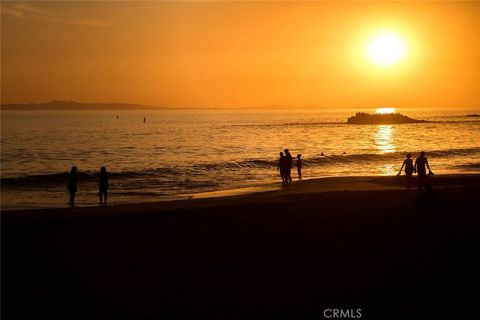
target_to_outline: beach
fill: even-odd
[[[474,313],[475,295],[470,294],[480,286],[476,253],[479,245],[480,175],[438,175],[429,177],[433,190],[427,197],[414,186],[411,191],[405,189],[405,177],[348,177],[305,180],[283,188],[279,185],[273,190],[247,192],[235,195],[202,195],[186,200],[91,207],[2,211],[2,300],[5,319],[49,318],[54,319],[166,319],[179,318],[258,319],[262,318],[327,319],[333,309],[349,310],[349,314],[366,319],[397,319],[462,318]]]

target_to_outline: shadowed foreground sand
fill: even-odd
[[[462,176],[434,176],[432,180],[436,200],[418,208],[417,190],[405,191],[403,177],[343,178],[316,179],[293,184],[288,189],[229,197],[106,207],[10,211],[2,213],[2,313],[5,319],[158,319],[185,318],[258,319],[275,318],[304,319],[326,319],[323,313],[326,308],[361,309],[362,319],[425,319],[434,317],[458,319],[476,312],[476,298],[480,284],[478,256],[480,241],[480,175]]]

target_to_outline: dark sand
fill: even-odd
[[[227,319],[326,319],[323,314],[325,308],[361,309],[361,319],[469,319],[476,314],[480,284],[478,255],[480,242],[480,175],[463,176],[435,176],[431,179],[436,200],[416,203],[417,190],[408,191],[403,188],[404,177],[316,179],[293,184],[289,189],[228,197],[157,203],[87,208],[10,211],[2,212],[2,319],[168,319],[177,318],[200,319],[206,318]]]

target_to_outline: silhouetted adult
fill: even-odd
[[[433,174],[431,171],[430,166],[429,168],[428,160],[425,156],[425,152],[423,150],[420,154],[420,156],[416,159],[414,167],[417,173],[419,181],[419,188],[421,189],[425,186],[426,182],[427,175],[426,170],[428,167],[429,173],[429,174]]]
[[[413,160],[410,158],[412,157],[410,153],[409,152],[406,156],[406,159],[404,159],[402,166],[399,171],[397,175],[397,176],[401,174],[403,168],[405,168],[406,180],[407,189],[410,190],[412,175],[414,173],[415,169],[413,164]]]
[[[302,178],[302,161],[301,156],[302,156],[301,154],[297,154],[297,158],[296,163],[297,171],[299,180],[303,179]]]
[[[291,175],[291,171],[293,160],[293,159],[288,149],[286,149],[284,150],[285,154],[285,172],[286,182],[288,183],[292,181]]]
[[[108,203],[107,202],[107,197],[109,185],[108,180],[108,173],[106,169],[103,165],[100,169],[99,180],[99,199],[100,205]],[[104,200],[102,203],[102,199]]]
[[[77,190],[77,168],[76,166],[72,166],[71,170],[68,176],[67,190],[69,191],[70,199],[69,197],[69,202],[70,206],[74,206],[75,197]]]
[[[285,178],[285,157],[283,153],[284,152],[280,152],[279,154],[280,156],[278,165],[277,170],[279,170],[281,178],[283,183],[286,181]]]

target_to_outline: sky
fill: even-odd
[[[480,106],[480,2],[173,2],[128,2],[124,1],[88,2],[1,2],[1,103],[37,103],[55,100],[72,100],[80,102],[116,102],[175,107],[254,107],[285,106],[293,108],[422,107],[446,108]],[[404,44],[404,54],[398,62],[388,66],[378,65],[365,54],[367,44],[381,32],[396,35]]]

